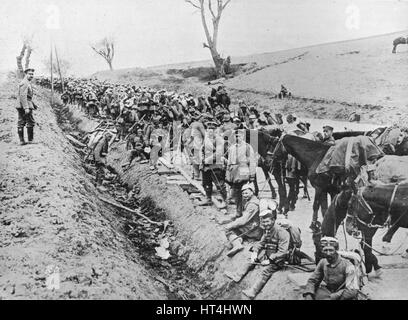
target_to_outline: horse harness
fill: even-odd
[[[392,206],[394,202],[397,190],[399,186],[398,182],[394,187],[390,200],[390,202],[388,206],[387,214],[387,218],[383,225],[372,224],[376,216],[375,215],[371,207],[364,198],[362,192],[363,194],[363,190],[361,187],[358,191],[356,196],[357,200],[362,206],[363,207],[365,207],[368,212],[369,215],[372,216],[371,221],[368,223],[360,219],[357,214],[353,211],[352,215],[348,213],[347,212],[347,217],[351,217],[357,221],[361,224],[369,228],[384,228],[388,225],[390,224],[391,218],[391,212]],[[394,223],[394,225],[407,213],[405,212],[404,214],[400,216],[398,220]],[[391,228],[392,226],[393,225],[389,226]]]

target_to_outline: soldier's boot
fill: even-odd
[[[242,238],[237,238],[232,241],[233,248],[228,251],[227,254],[228,257],[232,257],[237,253],[240,251],[242,251],[244,248],[242,244]]]
[[[20,145],[25,145],[26,143],[24,139],[24,128],[22,127],[23,128],[18,128],[18,134],[20,142]]]
[[[248,298],[253,299],[255,298],[262,289],[268,280],[270,278],[262,276],[258,281],[256,281],[254,285],[250,288],[242,291]]]
[[[29,144],[35,143],[33,142],[34,136],[34,128],[32,127],[27,127],[28,143]]]

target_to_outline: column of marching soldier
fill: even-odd
[[[213,89],[209,97],[196,97],[185,92],[179,93],[126,84],[103,82],[92,79],[79,79],[67,78],[63,83],[55,78],[54,87],[61,92],[62,103],[76,105],[89,116],[114,123],[115,130],[105,130],[93,147],[93,155],[97,170],[97,184],[102,183],[109,142],[115,133],[117,139],[127,141],[128,160],[123,166],[126,170],[132,162],[150,162],[150,170],[156,170],[158,158],[165,150],[179,147],[187,154],[192,167],[193,178],[202,182],[207,198],[199,205],[212,205],[213,182],[222,196],[224,206],[235,201],[236,210],[224,228],[231,245],[227,254],[230,258],[243,249],[243,241],[255,242],[251,248],[252,253],[248,262],[234,271],[224,273],[237,283],[258,264],[263,268],[262,275],[244,294],[251,298],[255,297],[274,273],[284,268],[287,263],[299,264],[306,255],[300,251],[301,244],[300,231],[287,217],[277,220],[278,204],[275,200],[257,199],[256,170],[259,158],[252,145],[246,141],[246,130],[274,130],[278,128],[287,134],[297,130],[308,132],[310,125],[290,113],[283,122],[281,113],[273,114],[267,111],[261,112],[254,106],[249,106],[241,100],[236,107],[232,105],[224,86]],[[351,262],[338,254],[339,245],[337,239],[324,237],[321,242],[326,258],[322,259],[308,282],[304,297],[308,299],[355,299],[358,291],[355,269]],[[34,75],[34,69],[26,69],[24,78],[18,85],[18,133],[21,145],[26,144],[24,137],[24,127],[27,127],[28,143],[33,143],[35,121],[33,117],[34,102],[32,82]],[[324,126],[323,135],[316,135],[323,143],[334,144],[332,127]],[[51,83],[48,78],[38,78],[37,83],[50,89]],[[228,196],[226,181],[230,186],[232,196]]]

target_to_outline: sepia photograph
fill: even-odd
[[[132,300],[151,302],[150,311],[157,319],[172,316],[180,318],[253,315],[257,300],[408,300],[408,104],[408,0],[17,0],[1,0],[0,9],[0,300]]]

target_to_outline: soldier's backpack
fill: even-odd
[[[350,251],[338,251],[338,254],[342,257],[348,260],[352,263],[355,268],[355,276],[356,286],[360,289],[364,286],[365,282],[364,281],[365,276],[366,278],[366,274],[365,265],[362,257],[358,252]]]

